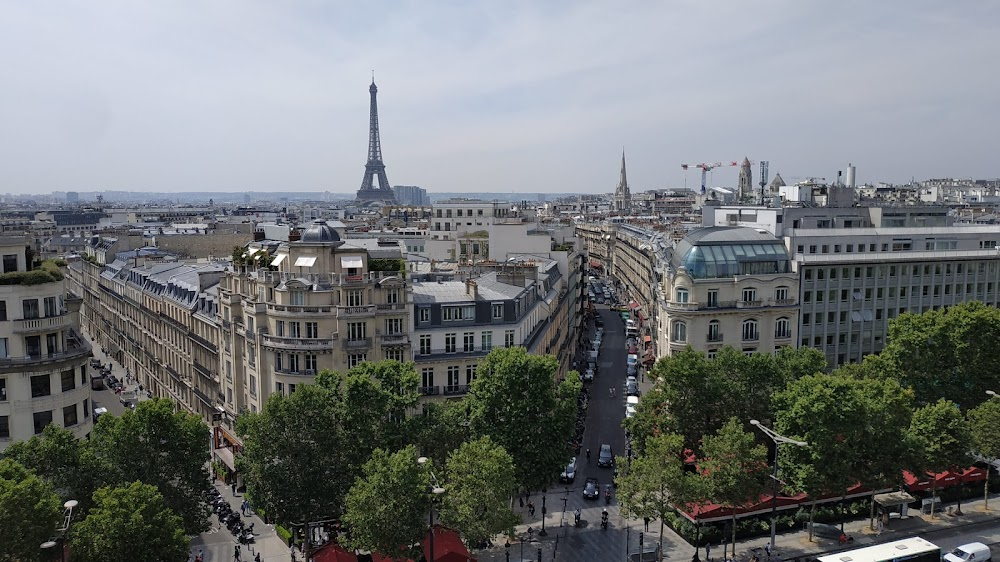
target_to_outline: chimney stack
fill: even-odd
[[[466,290],[467,294],[471,296],[474,300],[478,298],[478,289],[477,282],[472,279],[466,279]]]

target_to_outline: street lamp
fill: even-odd
[[[56,529],[57,533],[53,540],[43,542],[40,547],[43,551],[47,553],[49,559],[54,558],[51,554],[51,549],[55,548],[59,548],[59,558],[62,562],[66,562],[65,555],[65,536],[70,526],[74,509],[78,504],[78,500],[67,500],[64,504],[64,521],[62,527]]]
[[[774,442],[775,446],[775,451],[773,472],[772,479],[772,506],[771,523],[770,546],[772,553],[775,549],[776,529],[776,517],[778,485],[778,461],[780,445],[785,444],[790,444],[801,447],[805,447],[809,444],[804,441],[795,440],[781,435],[763,425],[757,419],[751,419],[750,424],[758,428]]]
[[[541,523],[541,528],[539,532],[539,536],[542,537],[547,536],[548,533],[545,529],[545,520],[547,511],[546,504],[546,493],[547,489],[543,488],[542,492]]]
[[[434,529],[433,508],[434,496],[439,496],[445,492],[444,488],[438,485],[438,482],[432,470],[428,467],[428,471],[430,475],[432,483],[430,488],[431,498],[431,504],[429,507],[429,548],[430,562],[434,562]],[[421,465],[426,465],[430,460],[426,457],[418,457],[417,462]]]
[[[510,562],[510,549],[511,545],[508,539],[505,542],[505,550],[506,562]]]

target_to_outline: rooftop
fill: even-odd
[[[782,241],[768,233],[749,228],[733,227],[709,227],[694,231],[679,242],[676,251],[673,255],[672,263],[676,268],[684,267],[692,278],[698,279],[734,277],[738,275],[756,275],[789,273],[791,269],[790,260]]]

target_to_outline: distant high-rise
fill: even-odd
[[[419,206],[423,206],[430,205],[430,199],[427,193],[426,189],[416,186],[411,186],[399,185],[392,188],[396,200],[400,205]]]
[[[627,182],[625,154],[623,150],[620,172],[620,179],[614,195],[614,210],[620,212],[629,212],[631,205],[631,199],[630,190]]]
[[[381,152],[377,108],[377,88],[373,80],[369,88],[370,94],[370,124],[368,158],[365,167],[365,172],[362,184],[356,195],[356,203],[360,205],[372,203],[395,204],[396,198],[387,178]],[[374,186],[376,176],[378,180],[378,188]]]
[[[66,201],[69,203],[79,203],[79,193],[74,191],[66,192]]]
[[[739,200],[751,197],[753,194],[752,172],[751,163],[746,156],[740,166],[738,185],[738,196]]]

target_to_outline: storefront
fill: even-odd
[[[242,443],[225,427],[217,424],[213,429],[213,436],[212,440],[213,450],[212,462],[215,475],[227,484],[237,483],[237,487],[243,486],[235,465],[235,457],[242,449]]]

